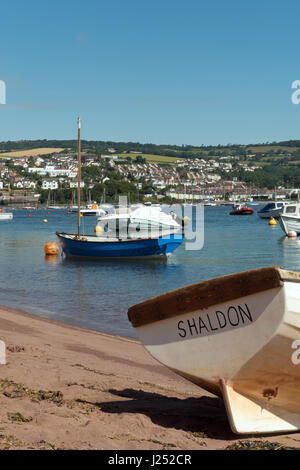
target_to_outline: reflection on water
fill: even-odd
[[[43,248],[46,242],[56,240],[55,231],[75,232],[77,218],[69,215],[64,211],[54,211],[47,215],[48,224],[43,223],[46,211],[40,210],[31,213],[31,218],[22,211],[15,211],[13,220],[5,224],[0,224],[0,273],[1,277],[0,290],[0,304],[27,311],[42,316],[108,332],[132,336],[137,336],[127,318],[127,309],[131,305],[173,289],[213,277],[263,266],[276,265],[300,271],[300,239],[290,239],[284,236],[279,226],[270,227],[267,221],[260,219],[256,215],[245,217],[235,217],[229,216],[230,207],[206,207],[205,212],[205,242],[202,250],[194,251],[186,251],[184,243],[170,257],[153,259],[99,260],[67,259],[61,256],[45,256]],[[85,219],[84,226],[86,233],[93,233],[95,222],[94,217]]]
[[[286,259],[285,267],[289,269],[300,271],[300,238],[290,238],[286,236],[281,236],[278,240],[279,251],[282,257],[282,259]]]
[[[58,255],[45,255],[44,258],[45,262],[49,264],[58,264],[60,261],[60,256]]]

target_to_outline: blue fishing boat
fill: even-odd
[[[171,253],[183,242],[184,236],[181,232],[164,235],[153,238],[147,237],[148,238],[125,239],[97,237],[96,235],[81,235],[78,239],[78,235],[57,232],[58,239],[65,254],[72,257],[99,258],[117,258],[140,257],[148,257],[165,256]]]
[[[90,258],[117,258],[166,256],[174,251],[183,241],[184,237],[182,227],[178,224],[179,229],[167,231],[158,231],[155,236],[150,231],[143,236],[142,233],[134,233],[128,234],[121,233],[118,227],[114,232],[108,233],[102,230],[95,235],[80,234],[80,215],[81,161],[81,147],[80,142],[81,122],[78,118],[78,182],[77,187],[78,209],[77,219],[78,225],[78,230],[76,234],[60,232],[55,232],[58,238],[63,251],[68,256]]]

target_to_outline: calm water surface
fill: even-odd
[[[76,232],[77,215],[67,215],[65,210],[47,212],[41,209],[29,213],[23,210],[15,210],[13,221],[0,221],[0,305],[23,310],[41,316],[106,332],[136,337],[136,333],[127,319],[127,308],[133,304],[173,289],[213,277],[268,265],[280,265],[289,269],[300,270],[300,239],[287,239],[278,225],[270,228],[268,221],[259,219],[256,215],[240,217],[236,216],[229,216],[230,206],[219,207],[205,207],[205,234],[204,247],[198,251],[187,251],[184,244],[180,247],[165,261],[124,261],[110,260],[102,261],[68,260],[61,256],[53,260],[45,258],[43,248],[44,244],[51,240],[56,241],[55,231]],[[82,232],[93,233],[96,218],[82,218]],[[48,223],[42,222],[47,217]]]

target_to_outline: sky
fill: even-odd
[[[76,139],[76,117],[82,117],[82,139],[95,140],[186,145],[213,145],[261,143],[300,138],[300,106],[292,103],[292,83],[300,78],[299,36],[300,32],[300,2],[292,0],[209,0],[58,0],[11,0],[0,5],[0,79],[6,83],[6,104],[0,104],[0,141],[27,139]]]

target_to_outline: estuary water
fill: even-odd
[[[56,239],[55,231],[76,232],[77,214],[67,214],[66,210],[53,210],[48,212],[42,209],[29,212],[25,210],[14,210],[14,220],[0,222],[0,305],[22,310],[43,317],[114,334],[136,337],[136,334],[127,317],[128,306],[185,285],[218,276],[269,265],[280,265],[285,268],[300,271],[300,239],[290,239],[284,236],[279,224],[274,227],[270,227],[267,220],[260,219],[256,213],[251,216],[229,216],[230,206],[204,207],[204,246],[198,250],[186,250],[186,244],[181,245],[167,260],[72,260],[60,255],[56,258],[45,257],[43,248],[46,242]],[[95,217],[83,217],[82,222],[82,233],[92,233],[96,222]]]

